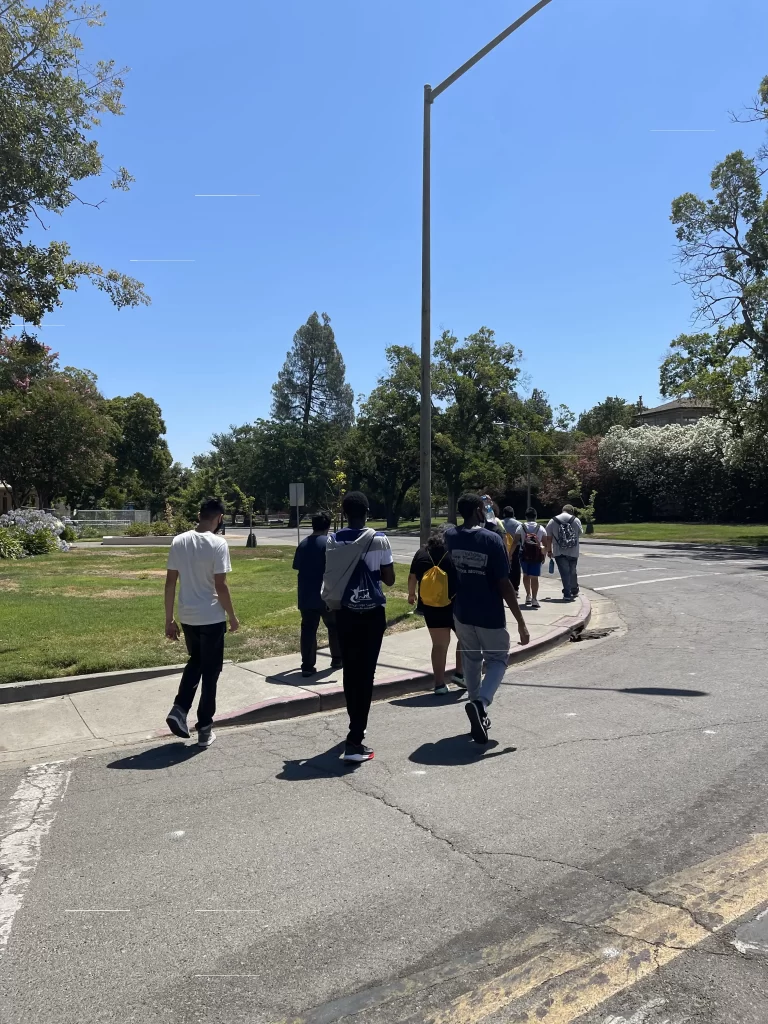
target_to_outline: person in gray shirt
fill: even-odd
[[[575,508],[570,504],[565,504],[561,513],[550,520],[546,528],[547,540],[547,554],[555,558],[561,578],[564,598],[567,602],[575,599],[579,591],[577,568],[579,553],[579,540],[583,531],[581,521],[577,518]]]

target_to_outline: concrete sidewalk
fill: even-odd
[[[168,735],[165,719],[176,691],[178,676],[165,676],[43,699],[0,705],[0,763],[61,756]],[[293,717],[343,706],[342,670],[331,670],[328,649],[318,651],[318,674],[310,680],[301,676],[299,654],[225,665],[219,681],[216,722],[221,726]],[[426,627],[385,636],[376,674],[374,700],[408,692],[431,689],[431,641]],[[586,597],[569,604],[562,602],[559,584],[542,577],[540,610],[524,610],[532,644],[522,649],[517,642],[517,628],[509,612],[508,619],[513,644],[510,665],[562,641],[588,621],[591,607]],[[455,638],[449,651],[448,665],[455,665]]]

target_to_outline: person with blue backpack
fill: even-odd
[[[374,677],[386,625],[386,599],[381,583],[391,586],[395,583],[394,561],[388,538],[384,534],[365,527],[370,506],[367,497],[360,491],[347,493],[341,504],[349,526],[327,536],[326,563],[321,594],[328,609],[335,613],[339,644],[343,663],[343,685],[350,726],[342,757],[346,762],[356,763],[373,759],[374,751],[364,743],[373,690]]]

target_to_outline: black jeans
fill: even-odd
[[[384,607],[367,611],[356,612],[342,607],[336,614],[339,641],[343,663],[343,685],[350,726],[347,742],[353,744],[362,744],[366,729],[373,691],[374,675],[386,625],[386,615]]]
[[[520,551],[519,546],[514,552],[510,559],[510,572],[509,576],[513,587],[516,591],[519,589],[521,581],[521,574]]]
[[[201,694],[198,706],[197,730],[211,727],[216,709],[217,682],[223,666],[224,642],[226,622],[204,625],[182,625],[189,656],[189,660],[183,672],[178,692],[174,703],[183,709],[185,713],[189,713],[198,686],[202,680]]]
[[[321,618],[326,626],[328,632],[330,652],[332,660],[337,660],[341,658],[335,614],[325,609],[301,609],[301,644],[302,670],[313,670],[316,666],[317,642],[317,632]]]

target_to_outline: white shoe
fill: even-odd
[[[540,608],[540,604],[538,600],[539,599],[534,598],[532,601],[531,605],[532,609],[538,609]]]
[[[531,598],[528,597],[527,596],[523,605],[524,608],[530,608],[531,606]]]
[[[198,730],[198,741],[197,745],[200,747],[207,748],[215,741],[216,735],[212,728]]]

